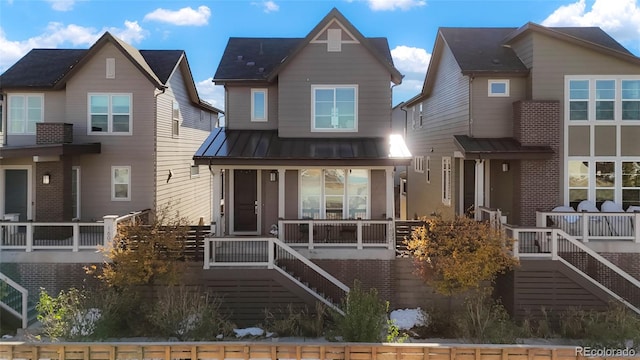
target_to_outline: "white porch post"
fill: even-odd
[[[395,220],[395,214],[394,191],[394,185],[393,168],[385,168],[386,188],[386,217]]]
[[[221,201],[221,191],[222,193],[221,184],[222,184],[221,177],[221,169],[217,167],[211,167],[212,181],[212,188],[213,192],[212,201],[212,216],[215,223],[215,236],[221,236],[223,227],[221,223],[222,220],[221,215],[221,209],[220,205]]]
[[[282,168],[278,168],[278,219],[285,219],[285,178],[286,170]]]
[[[484,174],[484,170],[485,160],[481,159],[475,159],[475,193],[474,206],[475,220],[481,220],[481,215],[479,211],[479,207],[484,206],[484,183],[485,179]]]

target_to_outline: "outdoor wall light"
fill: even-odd
[[[277,173],[278,175],[277,171],[271,171],[269,176],[269,180],[272,182],[275,182],[277,179]]]
[[[504,172],[508,172],[509,170],[509,163],[507,162],[503,162],[502,165],[502,171]]]
[[[50,175],[49,173],[45,173],[42,178],[42,183],[46,185],[48,185],[50,182]]]

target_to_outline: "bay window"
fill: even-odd
[[[300,204],[301,218],[320,219],[369,219],[369,170],[363,169],[302,169],[300,173]]]
[[[131,119],[132,115],[131,108],[131,94],[88,94],[89,109],[88,130],[88,134],[131,134]]]
[[[7,124],[9,134],[36,134],[36,123],[43,122],[44,114],[44,96],[41,94],[9,94],[8,99]]]
[[[356,85],[337,85],[333,86],[315,85],[312,88],[312,130],[317,131],[357,131],[357,109],[358,89]]]

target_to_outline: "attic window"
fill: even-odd
[[[493,97],[509,97],[509,82],[508,78],[503,80],[488,80],[488,96]]]
[[[327,51],[330,52],[340,52],[341,50],[342,38],[342,30],[340,29],[327,29],[327,35],[328,39],[327,46]]]
[[[115,58],[107,58],[106,61],[106,78],[109,79],[115,79]]]

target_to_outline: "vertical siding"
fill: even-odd
[[[102,143],[101,154],[83,156],[75,159],[73,166],[81,166],[81,206],[83,219],[98,219],[107,214],[124,214],[133,211],[152,207],[154,202],[154,127],[155,111],[154,86],[124,55],[111,44],[107,44],[68,81],[66,89],[66,120],[74,124],[74,142],[98,142]],[[132,135],[87,135],[88,101],[87,94],[91,92],[115,92],[132,94]],[[113,165],[131,166],[131,201],[111,201],[111,169]],[[105,78],[105,58],[116,58],[116,78],[110,80]]]
[[[230,110],[226,114],[227,128],[235,130],[240,129],[265,130],[278,128],[278,89],[277,85],[269,85],[265,84],[264,86],[259,85],[251,86],[226,86],[227,103]],[[268,114],[268,121],[264,122],[251,122],[251,89],[256,89],[258,88],[268,88],[268,102],[267,106]]]
[[[423,101],[424,127],[412,129],[410,120],[408,126],[407,143],[413,155],[420,155],[425,156],[425,173],[418,173],[413,170],[413,164],[409,167],[408,176],[408,218],[425,216],[435,212],[441,213],[446,216],[453,215],[457,199],[457,188],[454,180],[457,176],[458,168],[452,158],[452,197],[451,206],[445,206],[442,202],[442,156],[452,156],[457,149],[453,141],[453,134],[467,134],[469,130],[469,82],[467,77],[463,76],[449,48],[445,46],[440,59],[438,70],[435,74],[434,87],[430,96]],[[426,159],[428,155],[431,160],[430,165],[431,175],[429,184],[426,180]],[[408,109],[410,117],[412,109]]]
[[[279,134],[283,137],[373,137],[384,136],[389,133],[391,117],[391,102],[390,75],[387,69],[381,64],[360,44],[343,44],[341,52],[327,52],[325,44],[309,44],[287,66],[279,75],[278,97],[279,123]],[[311,85],[338,85],[341,84],[358,84],[358,133],[318,132],[311,132]]]
[[[513,107],[512,103],[526,98],[526,78],[508,78],[497,76],[495,77],[478,77],[473,79],[471,101],[472,105],[472,131],[471,136],[476,137],[513,137]],[[488,97],[488,80],[509,79],[509,96],[505,97]]]
[[[202,110],[191,102],[184,83],[191,80],[185,77],[185,73],[179,67],[171,77],[166,91],[157,97],[157,135],[155,181],[157,192],[157,206],[161,208],[169,204],[171,209],[178,211],[181,217],[185,217],[193,224],[197,224],[201,216],[206,224],[211,221],[212,211],[212,177],[207,166],[199,166],[199,175],[192,177],[190,173],[193,155],[208,135],[211,127],[211,120],[206,116],[203,120],[200,114]],[[180,109],[180,120],[179,135],[174,137],[172,133],[172,111],[173,101],[177,101]],[[169,171],[174,174],[167,183]]]

